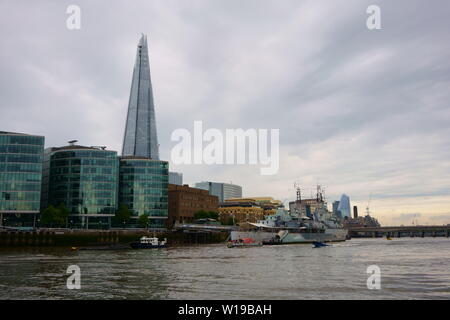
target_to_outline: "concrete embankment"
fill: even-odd
[[[227,232],[195,233],[173,232],[170,231],[153,233],[152,231],[143,230],[87,230],[65,229],[41,229],[34,231],[24,231],[4,230],[0,231],[0,247],[31,246],[91,246],[102,245],[125,244],[134,241],[145,235],[150,237],[154,235],[160,238],[167,238],[169,245],[182,245],[212,243],[217,243],[225,241],[228,236]]]

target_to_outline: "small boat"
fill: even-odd
[[[227,245],[228,248],[239,247],[243,247],[260,246],[263,244],[259,242],[257,242],[251,238],[244,238],[240,239],[234,240],[228,242]]]
[[[321,242],[313,242],[314,248],[319,248],[328,246],[330,246],[326,244]]]
[[[130,243],[130,246],[134,249],[143,249],[162,248],[166,248],[167,246],[167,241],[166,237],[165,239],[161,241],[156,237],[150,237],[142,236],[138,242],[134,242]]]

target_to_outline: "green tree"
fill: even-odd
[[[219,219],[219,215],[218,212],[211,211],[207,212],[209,213],[209,218],[212,219],[218,220]]]
[[[69,213],[69,211],[65,205],[64,203],[60,203],[58,207],[57,208],[57,222],[59,226],[67,226],[67,222]]]
[[[119,209],[117,210],[115,215],[114,218],[115,223],[120,225],[122,226],[126,224],[130,220],[131,216],[131,212],[127,206],[123,204],[119,204]]]
[[[50,227],[54,226],[57,219],[58,213],[58,209],[57,209],[53,206],[51,205],[42,211],[41,216],[41,221],[42,225]]]
[[[138,221],[139,225],[143,228],[148,228],[149,220],[149,215],[147,214],[143,214],[139,216]]]
[[[195,220],[208,218],[209,217],[209,213],[204,210],[201,210],[199,211],[194,214],[194,218]]]

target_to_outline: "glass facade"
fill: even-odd
[[[155,114],[149,63],[147,40],[146,36],[142,35],[138,45],[132,81],[125,132],[124,136],[122,156],[137,156],[159,160],[159,146],[157,136]]]
[[[350,218],[351,218],[351,214],[350,199],[347,195],[343,194],[341,197],[340,202],[339,200],[338,210],[343,218],[347,217]]]
[[[40,200],[44,143],[44,137],[16,133],[0,132],[0,210],[1,218],[0,225],[29,226],[33,226],[34,222],[34,215],[25,215],[30,213],[34,214],[39,213],[40,207]]]
[[[143,158],[129,157],[122,157],[120,161],[119,188],[119,203],[127,206],[132,213],[133,223],[137,224],[137,218],[143,214],[148,214],[150,218],[150,228],[165,228],[165,224],[168,214],[168,162]]]
[[[94,147],[67,146],[67,147],[47,149],[44,162],[43,189],[43,207],[50,205],[57,206],[62,203],[69,209],[69,225],[76,227],[97,227],[101,228],[101,224],[110,224],[110,217],[114,215],[117,209],[118,183],[118,161],[117,152]]]

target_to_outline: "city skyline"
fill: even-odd
[[[288,2],[282,6],[274,2],[247,2],[239,11],[230,4],[214,1],[201,7],[184,4],[173,10],[163,3],[143,3],[130,7],[123,4],[110,4],[115,9],[107,12],[97,5],[79,1],[83,17],[80,31],[65,28],[65,4],[39,3],[43,12],[37,18],[30,9],[21,13],[22,6],[9,1],[2,4],[2,12],[11,12],[2,21],[2,96],[1,130],[46,136],[46,147],[63,146],[68,140],[77,139],[84,145],[105,145],[111,150],[121,151],[124,129],[123,118],[128,106],[132,62],[140,32],[149,34],[155,102],[157,106],[161,159],[170,160],[170,132],[178,128],[191,128],[194,120],[203,120],[209,128],[280,128],[280,173],[270,177],[259,176],[258,166],[172,166],[169,170],[183,173],[184,180],[191,185],[198,181],[223,181],[241,185],[245,196],[272,196],[280,200],[295,199],[294,181],[300,180],[307,196],[317,181],[326,186],[328,200],[338,200],[342,193],[350,195],[353,204],[364,209],[371,196],[371,212],[383,224],[410,224],[414,217],[421,223],[450,223],[450,189],[448,109],[449,45],[442,40],[449,25],[445,17],[450,8],[446,1],[431,8],[418,1],[408,2],[408,6],[381,1],[383,30],[370,31],[365,28],[367,1],[339,1],[326,7],[312,1]],[[11,19],[19,14],[25,19],[19,26]],[[26,4],[31,8],[39,4]]]

